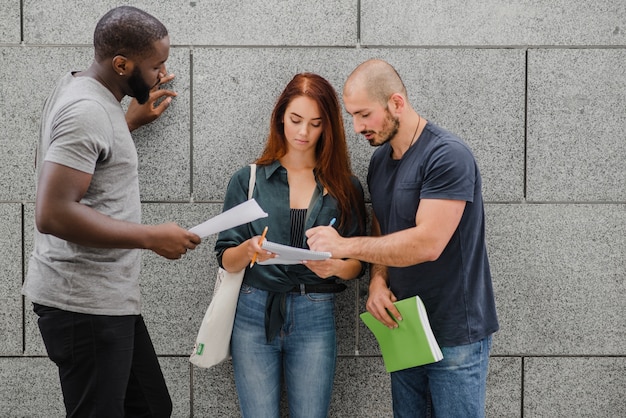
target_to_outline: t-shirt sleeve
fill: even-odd
[[[473,202],[474,191],[474,187],[476,180],[476,167],[474,158],[469,149],[463,144],[459,142],[449,141],[438,146],[432,153],[426,166],[426,173],[421,190],[420,199],[442,199],[461,200],[469,202]]]
[[[111,151],[111,141],[113,137],[113,129],[112,124],[105,110],[97,102],[88,100],[81,100],[66,107],[59,112],[52,127],[50,142],[44,160],[64,165],[90,174],[94,174],[96,163],[107,159]]]

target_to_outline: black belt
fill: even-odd
[[[299,293],[303,294],[308,293],[337,293],[341,292],[347,288],[346,284],[340,283],[322,283],[318,284],[301,284],[298,286],[294,286],[289,292],[295,293]]]

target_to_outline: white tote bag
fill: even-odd
[[[201,324],[193,351],[190,357],[190,362],[198,367],[209,368],[230,358],[230,342],[238,298],[245,271],[245,268],[235,273],[230,273],[220,267],[218,269],[213,296]],[[249,185],[248,199],[252,198],[256,175],[256,164],[250,164],[251,170]]]

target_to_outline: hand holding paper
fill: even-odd
[[[266,226],[263,231],[258,243],[260,245],[262,245],[263,241],[264,241],[268,230],[268,226]],[[250,264],[250,268],[253,267],[253,266],[256,261],[258,257],[258,252],[255,252]]]
[[[268,216],[253,198],[242,203],[188,230],[203,238],[212,234],[216,233]]]

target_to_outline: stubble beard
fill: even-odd
[[[374,131],[363,131],[360,133],[364,135],[369,134],[374,134],[368,140],[371,146],[378,147],[383,145],[391,140],[395,137],[398,132],[400,125],[399,120],[393,117],[390,112],[386,108],[385,112],[386,112],[385,118],[382,129],[378,133]]]

